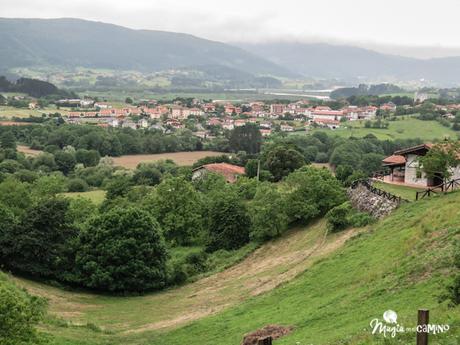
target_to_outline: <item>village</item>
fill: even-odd
[[[248,123],[258,124],[262,136],[269,136],[274,131],[288,132],[305,131],[313,127],[322,127],[332,129],[340,128],[341,122],[359,120],[371,120],[375,118],[379,110],[392,112],[396,111],[396,105],[390,102],[379,107],[373,106],[347,106],[336,110],[324,105],[312,105],[307,99],[285,104],[277,103],[268,104],[260,101],[239,104],[226,101],[218,101],[204,102],[196,99],[188,106],[179,100],[169,104],[161,104],[154,100],[144,101],[135,106],[116,107],[107,102],[99,102],[76,99],[72,100],[64,99],[55,103],[61,106],[75,108],[75,110],[63,111],[62,114],[68,124],[93,124],[104,127],[120,127],[124,128],[160,130],[166,132],[171,129],[185,128],[185,123],[189,118],[206,119],[197,126],[195,135],[204,138],[212,136],[211,128],[230,130]],[[31,107],[35,106],[32,102]]]

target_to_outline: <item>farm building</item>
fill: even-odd
[[[437,186],[443,183],[443,180],[441,176],[432,178],[428,178],[419,168],[419,158],[427,154],[427,153],[433,146],[433,144],[427,143],[396,151],[390,156],[385,158],[382,162],[384,167],[388,167],[390,171],[389,175],[383,177],[385,182],[417,186],[428,187]],[[452,170],[452,179],[460,178],[460,166],[459,166]]]
[[[245,169],[246,168],[226,163],[214,163],[210,164],[203,165],[193,170],[192,179],[193,180],[199,179],[203,177],[210,172],[222,175],[228,183],[234,183],[238,177],[245,174]]]

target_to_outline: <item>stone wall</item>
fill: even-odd
[[[355,188],[348,188],[348,195],[351,203],[353,207],[362,212],[370,213],[373,217],[377,218],[381,218],[385,216],[398,207],[398,202],[389,200],[383,196],[380,196],[369,191],[366,187],[359,183]]]

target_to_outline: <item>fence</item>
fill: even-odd
[[[354,189],[360,185],[364,186],[366,188],[372,193],[385,198],[391,201],[395,202],[399,204],[402,202],[407,202],[409,201],[399,196],[397,196],[393,194],[378,188],[374,187],[368,179],[361,179],[355,181],[351,184],[351,188]]]
[[[440,193],[445,193],[451,191],[452,191],[460,186],[460,179],[456,179],[452,180],[425,190],[423,191],[416,192],[416,200],[419,200],[432,195]]]

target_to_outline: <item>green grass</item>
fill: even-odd
[[[460,333],[460,308],[450,309],[443,303],[438,303],[438,298],[448,281],[447,275],[451,266],[452,244],[455,237],[459,237],[460,214],[456,210],[456,205],[460,200],[460,193],[455,193],[446,196],[404,205],[391,216],[375,225],[372,230],[349,241],[345,248],[315,265],[292,282],[263,296],[249,300],[239,306],[164,334],[153,334],[147,343],[159,345],[192,344],[238,344],[244,334],[269,324],[293,325],[296,329],[293,333],[277,341],[277,345],[298,344],[403,344],[416,343],[414,334],[399,335],[393,340],[371,335],[368,325],[372,318],[382,318],[383,311],[391,309],[399,314],[399,323],[407,327],[415,325],[418,308],[430,308],[432,323],[449,323],[452,332],[442,335],[431,336],[430,344],[458,344]]]
[[[64,196],[72,198],[80,197],[88,199],[95,203],[96,205],[100,205],[105,199],[106,192],[102,190],[95,190],[93,191],[83,192],[63,193]]]
[[[457,138],[458,133],[449,128],[442,126],[438,121],[424,121],[409,117],[405,117],[400,120],[394,121],[389,121],[389,125],[388,129],[384,129],[364,128],[364,121],[354,121],[341,124],[341,128],[334,130],[325,130],[330,134],[348,138],[352,136],[357,137],[363,137],[369,134],[375,135],[378,139],[385,140],[389,140],[413,138],[419,138],[426,141],[437,139],[441,140],[447,137],[452,138]],[[323,129],[318,129],[314,131],[326,131]]]
[[[400,185],[395,185],[377,181],[372,184],[377,188],[384,190],[397,196],[399,196],[407,200],[411,201],[415,200],[417,190],[418,191],[420,191],[424,189],[422,188],[417,188]]]
[[[324,235],[325,223],[319,222],[303,230],[292,230],[281,239],[266,244],[234,267],[188,285],[151,295],[135,297],[120,297],[96,295],[84,292],[72,292],[17,278],[20,284],[35,293],[49,298],[51,316],[43,328],[55,336],[54,345],[154,344],[159,345],[239,345],[244,334],[269,324],[289,325],[295,327],[292,333],[276,341],[276,345],[309,344],[321,345],[392,344],[415,344],[415,334],[400,334],[393,340],[370,334],[369,321],[375,318],[381,319],[384,311],[391,309],[398,313],[398,322],[407,327],[415,326],[418,308],[430,308],[432,323],[448,323],[452,329],[447,334],[431,336],[429,345],[455,345],[460,337],[460,307],[449,309],[446,302],[440,303],[439,296],[443,293],[452,273],[453,240],[460,237],[459,191],[445,195],[403,205],[389,216],[366,229],[329,235],[326,243],[319,247],[321,254],[313,250]],[[296,278],[292,280],[281,279],[287,272]],[[256,294],[257,289],[268,285],[273,287]],[[315,253],[313,258],[306,256],[309,252]],[[358,234],[342,244],[352,234]]]

